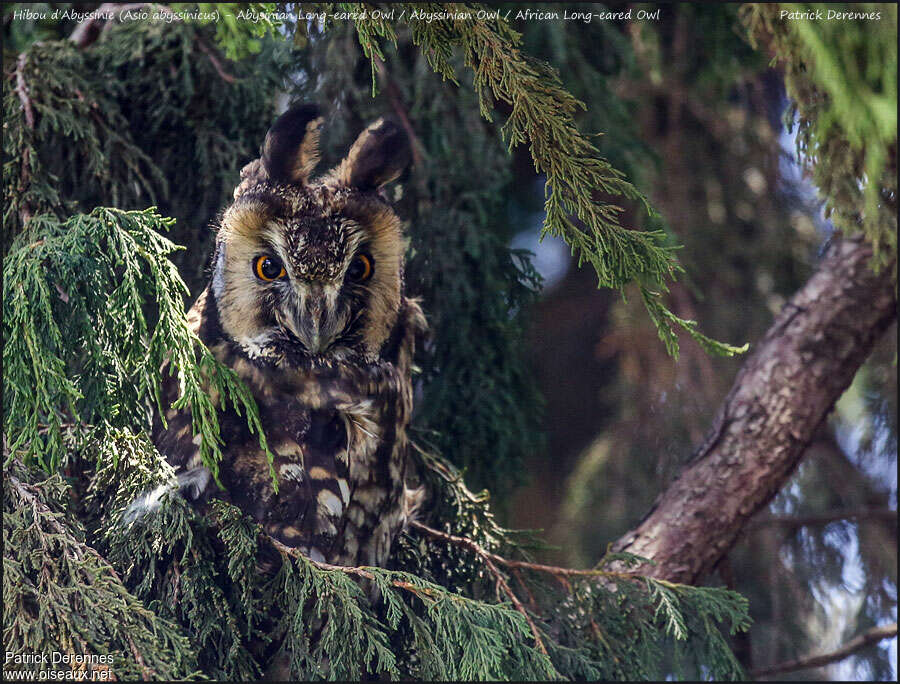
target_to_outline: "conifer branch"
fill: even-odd
[[[273,537],[263,534],[264,541],[270,543],[284,555],[300,559],[321,570],[333,571],[374,581],[376,577],[373,572],[365,567],[336,565],[321,561],[317,561],[302,553],[299,549],[287,546]],[[409,582],[393,578],[388,582],[392,585],[410,592],[420,598],[429,599],[434,599],[433,592],[426,588],[417,586]]]
[[[519,582],[529,595],[532,605],[536,602],[527,586],[518,573],[519,568],[549,574],[560,580],[568,591],[572,591],[566,577],[589,577],[593,578],[612,577],[631,579],[638,579],[638,577],[624,573],[599,570],[580,570],[508,559],[483,549],[478,543],[471,539],[436,530],[413,519],[408,525],[431,537],[470,550],[483,562],[493,577],[497,585],[510,600],[515,608],[523,615],[531,628],[536,647],[545,655],[549,655],[534,620],[498,569],[496,564],[500,564],[511,569]]]
[[[820,667],[842,660],[871,645],[886,639],[895,638],[898,633],[898,624],[894,623],[872,628],[856,636],[837,650],[829,653],[801,658],[784,662],[767,668],[763,668],[751,671],[750,676],[754,678],[768,677],[779,674]]]
[[[513,605],[524,617],[530,626],[536,646],[541,653],[549,655],[541,637],[540,633],[531,616],[525,608],[516,594],[511,589],[506,579],[496,566],[494,561],[513,567],[522,567],[517,563],[503,558],[495,554],[486,551],[473,540],[441,532],[416,521],[411,521],[410,526],[422,531],[430,536],[455,544],[466,547],[475,553],[483,562],[493,577],[498,588],[509,598]]]
[[[765,50],[782,67],[786,92],[791,101],[789,115],[796,123],[796,148],[798,156],[808,170],[825,204],[825,216],[849,236],[861,231],[873,247],[875,268],[889,266],[896,274],[897,234],[897,29],[898,13],[896,5],[884,5],[884,19],[874,23],[860,19],[838,23],[784,20],[783,5],[747,2],[740,11],[751,45]]]
[[[543,654],[549,657],[547,649],[540,635],[540,633],[530,614],[525,608],[516,594],[512,591],[503,575],[488,556],[482,555],[481,557],[486,566],[493,576],[497,585],[510,600],[515,608],[522,614],[528,623],[532,633],[536,648]]]
[[[599,286],[622,290],[631,282],[637,283],[645,306],[668,352],[677,359],[679,327],[711,354],[731,356],[745,352],[748,346],[733,346],[709,338],[696,330],[697,322],[678,318],[661,302],[670,281],[682,270],[675,256],[676,247],[667,243],[663,231],[627,228],[620,223],[622,208],[605,200],[609,195],[640,203],[651,217],[655,214],[644,195],[602,156],[595,144],[575,126],[574,112],[587,107],[564,87],[556,69],[520,51],[521,36],[502,18],[476,19],[471,16],[484,6],[461,3],[438,3],[427,5],[408,3],[399,5],[410,13],[426,11],[436,15],[435,20],[410,22],[414,43],[420,46],[433,71],[458,84],[451,58],[453,47],[460,46],[465,65],[472,71],[481,116],[491,123],[495,102],[503,102],[512,109],[501,130],[509,150],[527,143],[536,173],[545,176],[545,220],[540,234],[562,238],[576,258],[579,267],[586,261],[594,268]],[[371,60],[373,96],[378,60],[385,59],[378,38],[397,42],[396,32],[388,21],[371,18],[354,21],[362,51]],[[360,3],[341,3],[342,7],[352,11],[366,7]]]
[[[24,70],[28,54],[23,51],[16,60],[16,85],[15,90],[23,107],[26,125],[30,135],[33,135],[35,120],[33,108],[24,74]],[[21,168],[18,185],[20,194],[24,196],[25,190],[29,185],[31,180],[31,157],[33,152],[31,146],[27,146],[22,150],[21,161]],[[32,217],[33,211],[28,201],[23,198],[19,211],[19,219],[22,226],[26,225]]]
[[[482,551],[479,555],[494,578],[497,586],[510,601],[515,609],[523,616],[530,628],[537,650],[543,655],[549,658],[549,654],[536,624],[517,596],[511,589],[503,575],[494,564],[491,559],[492,555]],[[289,547],[269,536],[265,535],[267,541],[272,544],[283,554],[297,558],[301,558],[320,570],[335,571],[369,580],[376,581],[376,575],[370,570],[364,567],[342,566],[314,560],[303,554],[296,548]],[[390,584],[410,592],[420,598],[432,600],[436,598],[430,590],[400,579],[390,578]],[[473,548],[481,549],[474,542],[470,542]]]
[[[172,633],[170,626],[161,624],[165,633],[155,634],[154,622],[157,618],[142,606],[127,592],[120,576],[108,561],[92,546],[81,541],[77,528],[70,527],[61,511],[51,507],[46,495],[63,481],[35,483],[26,482],[19,474],[28,472],[17,458],[9,457],[4,465],[4,537],[8,543],[22,544],[26,554],[37,544],[41,548],[40,570],[32,566],[39,578],[34,587],[24,582],[16,588],[19,595],[36,591],[55,604],[53,611],[65,610],[80,602],[89,603],[87,588],[95,593],[89,598],[103,597],[106,601],[100,625],[113,619],[113,634],[124,641],[145,681],[158,678],[158,672],[148,664],[134,637],[141,640],[148,656],[168,670],[181,665],[165,660],[165,650],[154,652],[154,648],[164,645],[160,637],[175,646],[174,642],[183,638]],[[68,650],[67,639],[74,639],[80,645],[82,653],[87,654],[97,650],[97,644],[89,644],[85,641],[97,628],[96,623],[79,626],[65,624],[64,631],[59,631],[69,617],[64,611],[43,616],[40,611],[37,616],[29,616],[32,630],[43,622],[53,627],[48,644],[57,638],[60,646]],[[21,612],[10,617],[4,609],[5,636],[7,619],[13,617],[15,623],[24,617]],[[13,521],[13,511],[22,521],[30,523],[25,530]],[[71,492],[64,488],[58,490],[71,496]],[[4,569],[9,558],[4,552]],[[15,494],[7,501],[7,492]],[[148,641],[150,633],[156,638]],[[8,589],[4,583],[4,597]],[[77,622],[85,621],[82,615]]]
[[[616,577],[628,579],[635,579],[640,577],[633,574],[594,569],[586,570],[547,565],[510,559],[506,558],[485,550],[474,540],[434,529],[414,520],[408,524],[427,535],[450,544],[466,548],[487,562],[498,563],[507,567],[517,569],[523,569],[563,577]]]

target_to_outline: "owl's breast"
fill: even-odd
[[[396,529],[403,481],[405,438],[398,440],[396,393],[390,401],[384,396],[355,396],[343,391],[329,391],[327,380],[313,391],[308,389],[295,395],[271,394],[257,399],[260,418],[273,459],[270,470],[268,458],[240,415],[224,416],[221,423],[227,454],[220,468],[220,478],[230,501],[253,516],[267,533],[289,546],[299,547],[315,559],[341,563],[372,562],[371,541],[379,526]],[[278,481],[273,483],[272,470]]]
[[[196,316],[192,326],[217,359],[245,383],[255,400],[270,454],[260,447],[258,436],[249,432],[246,417],[221,404],[219,418],[224,457],[219,466],[219,479],[224,489],[216,494],[252,516],[266,532],[283,543],[303,550],[313,558],[339,564],[382,564],[401,524],[407,444],[406,431],[412,405],[412,388],[407,364],[398,359],[341,358],[317,359],[288,356],[262,357],[248,354],[214,325],[215,317]],[[170,421],[158,444],[174,443],[164,451],[174,464],[189,470],[200,465],[189,427],[189,411]],[[191,312],[213,313],[202,298]],[[213,403],[220,404],[220,398],[211,392]]]

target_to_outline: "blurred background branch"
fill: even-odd
[[[750,675],[755,679],[764,678],[795,671],[821,667],[845,659],[860,650],[870,645],[886,639],[896,637],[898,630],[897,623],[872,628],[848,641],[843,647],[833,652],[821,655],[811,656],[782,663],[764,669],[751,671]]]

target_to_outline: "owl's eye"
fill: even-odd
[[[352,280],[361,282],[369,279],[373,273],[374,268],[373,263],[373,259],[369,256],[365,254],[358,254],[348,268],[347,276]]]
[[[277,258],[268,255],[264,255],[256,258],[254,265],[254,271],[257,277],[262,280],[267,282],[271,282],[285,277],[286,272],[282,264]]]

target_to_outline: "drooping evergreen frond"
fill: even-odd
[[[48,215],[33,217],[27,241],[23,235],[4,263],[3,320],[4,349],[3,418],[10,451],[53,472],[66,457],[61,424],[78,422],[90,425],[148,425],[148,398],[162,414],[160,368],[168,361],[179,379],[181,391],[174,408],[190,406],[204,462],[216,473],[220,450],[217,409],[230,402],[265,444],[254,399],[232,371],[218,363],[187,327],[182,297],[187,291],[168,256],[178,247],[158,233],[172,224],[150,209],[141,212],[99,208],[88,215],[74,215],[63,223]],[[214,405],[209,395],[221,397],[222,406]]]
[[[796,143],[798,154],[806,165],[825,203],[826,214],[838,228],[850,234],[862,230],[875,249],[875,266],[882,266],[895,259],[897,244],[897,42],[898,12],[895,4],[864,3],[842,6],[808,3],[789,4],[752,4],[743,8],[742,16],[752,42],[767,46],[775,61],[783,67],[787,92],[793,103],[786,115],[789,128],[797,125]]]
[[[652,217],[653,211],[641,193],[601,155],[594,144],[575,126],[574,113],[586,106],[567,92],[554,68],[521,52],[519,45],[521,37],[497,12],[483,6],[460,3],[399,3],[411,28],[413,42],[421,47],[433,71],[456,84],[457,77],[452,58],[454,46],[461,49],[465,66],[471,68],[481,116],[491,122],[495,105],[500,102],[511,110],[501,130],[511,150],[519,144],[527,144],[537,173],[545,176],[545,217],[541,236],[552,235],[564,239],[578,259],[579,266],[588,261],[597,273],[598,286],[622,290],[628,283],[638,282],[644,300],[656,301],[655,309],[665,308],[658,298],[681,269],[663,231],[626,229],[619,221],[622,208],[608,201],[614,197],[641,203]],[[362,50],[372,62],[373,90],[376,82],[376,65],[385,58],[378,39],[398,40],[394,26],[384,15],[373,14],[374,7],[363,3],[338,3],[344,9],[361,17],[354,20]],[[709,352],[729,356],[747,349],[704,339],[685,320],[675,316],[651,315],[669,351],[676,356],[678,346],[676,327],[682,327]]]

